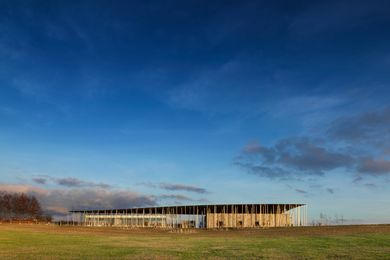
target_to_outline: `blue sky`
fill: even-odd
[[[310,219],[316,219],[321,212],[330,216],[341,215],[351,223],[389,223],[390,188],[390,48],[390,4],[385,1],[262,1],[0,1],[0,189],[11,191],[23,191],[37,194],[48,211],[58,214],[76,208],[119,207],[196,203],[309,203]]]

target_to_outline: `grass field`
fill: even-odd
[[[167,231],[145,230],[129,230],[110,228],[67,227],[39,225],[0,224],[0,259],[138,259],[203,259],[207,258],[216,259],[316,259],[390,259],[390,225],[341,226],[333,227],[308,227],[263,229],[257,230],[197,231],[193,233],[171,233]]]

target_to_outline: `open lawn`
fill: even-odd
[[[207,258],[216,259],[230,258],[237,259],[376,259],[390,259],[390,225],[339,226],[327,227],[311,227],[281,228],[250,230],[237,230],[215,231],[200,230],[190,233],[173,233],[168,231],[148,230],[129,230],[113,228],[97,228],[44,225],[8,224],[0,224],[0,259],[138,259],[203,259]]]

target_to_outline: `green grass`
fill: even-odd
[[[308,228],[295,231],[288,230],[266,231],[259,230],[254,232],[238,231],[221,231],[201,232],[188,234],[146,231],[148,232],[97,228],[79,228],[31,225],[4,225],[0,226],[0,259],[132,259],[136,258],[157,259],[202,259],[209,258],[216,259],[220,258],[241,259],[378,259],[390,259],[390,228],[386,225],[384,231],[380,228],[373,230],[336,231],[326,229],[322,230]]]

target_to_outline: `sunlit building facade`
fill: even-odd
[[[78,223],[88,226],[102,226],[125,227],[143,228],[147,227],[160,228],[205,228],[209,229],[226,228],[253,228],[276,227],[305,226],[307,223],[307,205],[303,204],[227,204],[225,205],[220,204],[216,205],[190,205],[150,207],[119,209],[83,210],[71,211],[73,218],[77,219]]]

